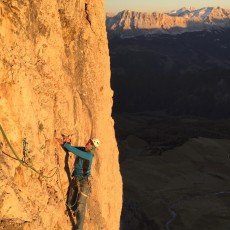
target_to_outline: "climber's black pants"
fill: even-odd
[[[73,182],[73,193],[72,191],[70,202],[72,210],[76,212],[75,213],[77,221],[76,230],[82,230],[83,228],[84,221],[85,217],[85,212],[87,199],[89,194],[91,190],[91,185],[89,177],[74,177]]]

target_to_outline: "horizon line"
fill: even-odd
[[[164,11],[164,12],[160,10],[158,11],[145,11],[139,10],[141,11],[126,9],[122,9],[124,10],[110,11],[106,11],[106,13],[111,13],[115,14],[125,11],[139,12],[144,13],[152,13],[156,12],[161,13],[168,13],[172,11],[177,11],[175,10],[177,9],[173,9],[166,11]],[[230,10],[230,6],[229,8],[227,8],[220,6],[211,6],[195,7],[191,6],[187,7],[183,6],[184,7],[179,7],[177,10],[179,10],[185,8],[187,9],[194,8],[194,10],[197,10],[205,8],[218,8],[218,7],[223,9]]]

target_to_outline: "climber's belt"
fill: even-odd
[[[74,176],[74,179],[77,181],[84,181],[82,180],[86,181],[90,181],[91,180],[91,176]]]

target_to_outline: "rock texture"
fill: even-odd
[[[97,136],[102,142],[101,147],[96,151],[92,170],[93,178],[92,192],[88,201],[84,229],[119,229],[119,222],[122,203],[122,184],[118,161],[118,152],[114,134],[113,121],[111,117],[112,97],[112,92],[110,88],[110,76],[108,47],[105,26],[104,6],[102,1],[82,0],[31,1],[27,0],[13,1],[0,1],[0,42],[1,46],[0,61],[0,122],[9,140],[19,157],[23,158],[23,139],[26,138],[29,158],[26,158],[27,163],[44,175],[52,175],[56,166],[60,171],[48,180],[5,154],[15,157],[1,132],[0,134],[0,218],[1,222],[0,228],[11,229],[71,229],[75,218],[65,211],[65,203],[74,157],[70,154],[65,153],[54,139],[62,133],[73,134],[72,141],[74,145],[84,145],[90,136]]]
[[[126,10],[122,11],[115,15],[109,14],[107,16],[106,24],[110,37],[118,36],[123,37],[128,37],[144,35],[155,34],[177,34],[187,32],[209,30],[213,28],[221,28],[230,27],[230,10],[224,9],[220,7],[215,8],[213,7],[207,7],[196,10],[191,8],[189,9],[183,8],[177,11],[173,11],[167,14],[154,12],[152,13],[141,12],[137,12]]]

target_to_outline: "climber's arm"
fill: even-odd
[[[92,154],[90,152],[86,152],[79,150],[79,149],[72,146],[68,143],[64,143],[64,148],[70,152],[71,152],[79,157],[87,160],[91,160],[92,158]]]

